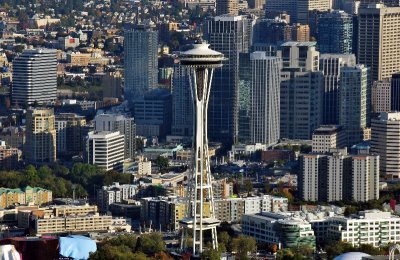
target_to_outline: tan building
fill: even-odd
[[[23,205],[28,204],[40,205],[48,203],[52,201],[52,191],[45,189],[34,187],[27,186],[26,188],[22,189],[16,189],[0,188],[0,207],[5,208],[15,205],[19,204]]]
[[[291,26],[291,40],[293,41],[302,42],[306,42],[310,41],[310,30],[309,25],[305,24],[293,24],[295,25]]]
[[[239,15],[238,14],[238,0],[216,0],[216,14],[217,16],[227,14],[235,16]]]
[[[76,66],[88,66],[89,62],[91,58],[91,54],[87,53],[73,52],[67,54],[67,62],[71,64],[69,65]]]
[[[400,29],[400,7],[386,7],[382,4],[373,4],[359,10],[358,49],[358,62],[370,68],[371,81],[382,80],[391,77],[392,74],[400,71]]]
[[[375,81],[372,87],[372,108],[373,112],[390,112],[391,110],[391,81],[390,79],[386,79],[382,81]]]
[[[322,153],[329,152],[333,148],[344,148],[346,145],[345,137],[343,129],[339,126],[333,125],[322,125],[313,132],[312,139],[312,152]]]
[[[34,109],[28,109],[26,117],[26,141],[24,149],[24,155],[27,162],[30,163],[36,164],[54,162],[56,159],[56,139],[55,118],[53,109],[47,108],[36,108]]]

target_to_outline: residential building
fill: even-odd
[[[76,66],[88,66],[91,56],[91,54],[89,53],[71,52],[72,53],[67,53],[67,62],[71,64],[69,65]]]
[[[237,142],[238,136],[238,132],[239,106],[238,102],[239,80],[239,53],[248,52],[250,35],[249,34],[249,22],[245,16],[236,16],[222,15],[214,17],[206,22],[205,29],[205,38],[211,46],[213,50],[220,52],[224,55],[225,59],[222,67],[214,71],[212,86],[210,94],[208,109],[208,136],[211,141],[216,141],[224,143],[228,148],[232,144]]]
[[[26,205],[30,204],[37,205],[47,204],[52,202],[52,191],[45,189],[37,187],[32,187],[28,186],[22,189],[18,188],[14,189],[6,188],[0,188],[0,206],[3,208],[7,208],[11,206],[20,205]]]
[[[128,200],[129,199],[133,199],[137,192],[139,188],[135,185],[129,184],[125,184],[121,185],[117,182],[114,182],[113,185],[108,186],[104,186],[100,189],[97,190],[97,203],[100,212],[106,212],[109,210],[109,206],[114,203],[120,203]]]
[[[138,165],[138,175],[141,176],[146,176],[151,175],[152,164],[151,161],[147,161],[147,159],[143,160],[139,160]]]
[[[322,125],[315,130],[312,136],[312,152],[318,153],[322,153],[329,152],[333,148],[342,148],[346,147],[346,143],[345,134],[341,126],[333,125]]]
[[[171,134],[179,136],[192,136],[193,130],[193,104],[190,90],[189,85],[189,76],[188,69],[183,67],[179,65],[175,65],[174,68],[171,85],[172,85],[172,117]]]
[[[370,101],[369,96],[371,87],[369,77],[369,69],[362,65],[357,65],[353,67],[343,67],[341,71],[340,78],[339,111],[339,124],[343,127],[346,134],[346,141],[348,147],[361,142],[363,140],[363,130],[367,127],[369,112],[370,114]]]
[[[252,76],[250,94],[250,139],[252,143],[262,143],[270,146],[277,143],[279,139],[279,127],[280,123],[279,119],[280,115],[280,82],[281,60],[276,57],[268,57],[265,52],[253,52],[250,56],[252,71]]]
[[[280,101],[280,138],[297,139],[301,139],[310,140],[313,132],[322,122],[323,94],[324,85],[322,72],[319,72],[319,53],[315,50],[316,42],[287,42],[281,45],[281,49],[278,53],[278,57],[282,59],[283,67],[281,74]]]
[[[391,84],[391,95],[390,93],[391,100],[390,105],[391,103],[391,111],[400,111],[400,73],[396,73],[392,75]]]
[[[69,35],[65,37],[59,37],[58,40],[58,47],[63,50],[72,49],[73,49],[79,46],[80,42],[80,40],[79,38],[75,38]]]
[[[378,113],[383,112],[390,112],[391,110],[391,81],[390,79],[386,79],[382,81],[374,81],[373,85],[372,86],[371,108],[372,112]]]
[[[49,49],[28,49],[30,50],[25,50],[17,57],[13,61],[13,85],[11,91],[12,104],[24,105],[37,103],[46,104],[55,101],[57,97],[56,93],[57,89],[57,66],[56,51]]]
[[[116,98],[120,99],[122,95],[122,73],[118,71],[114,72],[109,72],[105,74],[102,79],[103,91],[103,98]]]
[[[226,14],[234,16],[237,16],[238,14],[238,0],[216,0],[216,14],[217,16]]]
[[[55,116],[56,142],[57,152],[58,156],[69,154],[74,154],[76,155],[82,153],[84,149],[84,136],[86,124],[86,120],[84,116],[80,116],[76,114],[72,113],[61,113]]]
[[[356,58],[354,54],[321,54],[320,57],[320,70],[324,76],[324,83],[325,87],[323,101],[323,124],[339,124],[339,101],[340,79],[341,71],[344,66],[356,66]]]
[[[55,162],[56,158],[56,139],[55,118],[53,109],[47,108],[37,108],[33,109],[28,109],[26,116],[26,142],[24,146],[24,154],[25,160],[29,163],[35,164],[48,163]]]
[[[110,114],[101,114],[96,116],[94,120],[95,126],[95,131],[109,131],[113,132],[118,131],[124,136],[124,144],[125,150],[124,155],[125,159],[134,159],[135,155],[136,145],[136,126],[133,118],[124,115]]]
[[[157,58],[158,48],[158,32],[148,25],[137,25],[132,29],[124,31],[124,62],[125,66],[124,70],[125,80],[125,99],[132,105],[136,99],[143,97],[149,90],[156,88],[158,80],[158,62]]]
[[[378,118],[372,119],[371,124],[371,152],[380,155],[380,170],[381,174],[389,178],[400,178],[400,112],[382,112]]]
[[[86,143],[85,162],[91,164],[97,165],[98,167],[102,168],[107,171],[114,170],[122,172],[123,170],[124,153],[125,149],[124,142],[125,142],[124,137],[119,131],[112,132],[108,131],[93,131],[88,133]]]
[[[289,213],[277,213],[264,212],[260,213],[248,215],[247,214],[243,216],[241,221],[243,234],[254,238],[259,243],[271,245],[278,245],[279,248],[296,248],[304,246],[314,248],[316,247],[316,239],[311,224],[307,221],[293,216]]]
[[[383,3],[368,5],[359,9],[358,22],[358,49],[357,58],[359,64],[363,64],[370,69],[371,79],[370,77],[371,82],[388,78],[390,78],[392,74],[400,71],[400,51],[398,47],[400,43],[400,33],[397,29],[400,25],[400,7],[387,7]]]
[[[20,161],[22,157],[22,151],[17,148],[10,147],[6,145],[5,141],[0,140],[0,170],[9,170],[14,169],[18,166]]]
[[[307,201],[332,201],[349,200],[363,202],[379,198],[379,156],[366,154],[348,155],[346,150],[332,149],[329,154],[305,154],[300,156],[300,170],[298,176],[298,187],[300,198]]]
[[[212,181],[213,193],[215,199],[225,199],[230,198],[233,194],[233,183],[229,182],[227,178],[223,178],[223,179],[214,180]]]
[[[352,54],[353,28],[353,16],[339,10],[335,10],[330,12],[322,14],[318,19],[318,29],[317,40],[319,48],[320,53],[348,54]]]

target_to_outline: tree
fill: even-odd
[[[267,179],[264,184],[264,189],[266,194],[270,193],[271,191],[271,186],[269,181]]]
[[[155,164],[156,162],[156,164],[159,168],[161,172],[164,172],[169,166],[169,162],[168,158],[162,156],[158,156],[156,159]]]
[[[228,232],[224,231],[218,234],[219,247],[221,250],[221,252],[227,251],[225,252],[231,252],[232,250],[232,246],[231,244],[232,240]]]
[[[232,243],[233,247],[233,249],[236,253],[237,258],[242,260],[246,260],[249,259],[248,256],[249,253],[254,253],[256,250],[256,242],[254,238],[246,236],[241,235],[238,237],[233,239]]]
[[[253,189],[253,185],[250,179],[246,179],[244,183],[244,187],[246,191],[248,194],[249,196],[250,194],[250,193]]]
[[[201,253],[201,259],[204,260],[220,260],[221,258],[221,252],[217,249],[213,249],[210,245],[208,248]]]
[[[146,254],[146,255],[153,256],[157,253],[159,253],[165,250],[165,244],[161,233],[151,233],[149,234],[145,234],[139,237],[136,246],[136,251],[140,251]]]

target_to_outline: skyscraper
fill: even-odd
[[[400,73],[396,73],[392,75],[391,86],[391,95],[390,93],[391,99],[391,111],[400,111]]]
[[[251,71],[250,53],[240,53],[239,56],[239,98],[238,96],[239,102],[239,130],[238,139],[240,143],[250,143],[250,115],[251,99],[250,95],[252,74]]]
[[[238,15],[238,0],[216,0],[216,15],[222,15],[226,14],[231,15]]]
[[[158,62],[157,58],[158,46],[158,32],[154,30],[151,26],[145,25],[136,25],[133,29],[125,30],[124,35],[124,52],[125,84],[125,99],[132,105],[134,100],[143,97],[146,92],[156,87],[158,80]]]
[[[189,84],[189,79],[188,68],[185,68],[179,65],[174,65],[174,71],[172,77],[172,117],[171,134],[173,135],[191,137],[193,129],[193,104],[190,91]]]
[[[268,57],[265,52],[254,52],[250,55],[251,65],[251,76],[252,74],[250,93],[251,98],[250,99],[250,132],[251,142],[256,143],[262,143],[270,146],[277,143],[279,139],[279,128],[280,124],[279,120],[280,114],[280,82],[281,60],[276,57]]]
[[[342,67],[341,74],[339,101],[339,124],[343,127],[346,134],[347,142],[347,147],[361,142],[363,139],[363,132],[367,125],[367,116],[369,112],[367,94],[370,87],[369,76],[369,69],[362,65],[358,65],[350,67]]]
[[[244,16],[232,16],[224,15],[215,17],[207,21],[205,32],[205,36],[212,48],[213,49],[224,54],[227,59],[223,62],[224,66],[215,70],[213,80],[213,88],[211,89],[208,114],[208,120],[209,124],[208,131],[210,140],[221,142],[230,147],[231,144],[237,142],[238,136],[238,101],[239,79],[239,53],[248,51],[249,46],[248,37],[248,22]]]
[[[313,132],[322,122],[322,106],[324,87],[323,76],[322,72],[318,71],[319,67],[319,52],[315,50],[316,42],[287,42],[281,46],[281,50],[277,54],[282,59],[283,65],[281,76],[280,101],[280,138],[303,139],[310,140]]]
[[[375,81],[372,86],[371,109],[371,111],[376,113],[379,112],[390,112],[391,110],[391,80],[389,79],[384,79],[386,80],[379,81]]]
[[[55,120],[54,113],[53,109],[43,108],[37,108],[33,109],[28,109],[26,117],[26,142],[24,146],[24,152],[25,158],[28,163],[37,164],[55,162],[56,158],[56,139]]]
[[[86,120],[84,116],[80,116],[76,114],[72,113],[62,113],[55,116],[56,139],[57,155],[60,158],[66,154],[78,154],[83,153],[84,149],[84,128],[86,125]]]
[[[96,116],[94,120],[95,124],[95,131],[109,131],[113,132],[118,131],[124,136],[124,141],[125,151],[124,153],[125,159],[135,159],[136,139],[136,126],[133,118],[124,115],[108,114],[101,114]]]
[[[396,112],[386,113],[388,112],[382,112],[379,117],[371,120],[371,152],[378,154],[380,157],[380,169],[381,173],[387,177],[399,179],[400,175],[400,113]]]
[[[323,101],[323,124],[339,124],[339,103],[340,75],[341,69],[345,66],[356,66],[356,58],[354,54],[349,55],[339,54],[322,54],[320,57],[320,70],[324,76],[324,85],[325,85]]]
[[[36,102],[42,104],[46,104],[56,100],[57,96],[56,92],[57,90],[57,64],[56,51],[48,49],[34,49],[30,50],[26,50],[19,56],[14,59],[13,64],[13,72],[12,99],[12,103],[22,105],[32,104]]]
[[[320,16],[318,20],[318,31],[317,40],[319,47],[320,53],[349,54],[353,53],[352,52],[353,26],[353,20],[352,16],[348,14],[343,11],[336,10],[329,13],[325,13]]]
[[[358,42],[358,53],[357,58],[359,64],[363,64],[369,68],[370,68],[371,82],[391,77],[392,74],[400,71],[400,42],[400,19],[400,7],[386,7],[382,4],[375,4],[359,9]]]

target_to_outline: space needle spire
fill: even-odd
[[[204,233],[208,232],[209,241],[214,249],[218,249],[217,233],[216,228],[221,222],[215,218],[214,202],[211,179],[210,162],[208,152],[207,123],[207,113],[213,73],[214,69],[222,66],[222,63],[225,59],[222,53],[209,49],[209,44],[200,42],[193,45],[193,48],[180,54],[179,58],[181,66],[186,67],[190,76],[190,85],[194,111],[193,120],[194,124],[193,139],[192,169],[188,180],[187,193],[187,213],[185,218],[179,222],[183,228],[181,247],[182,251],[191,248],[193,256],[197,256],[204,251]],[[192,245],[187,244],[188,229],[192,231],[193,241]]]

